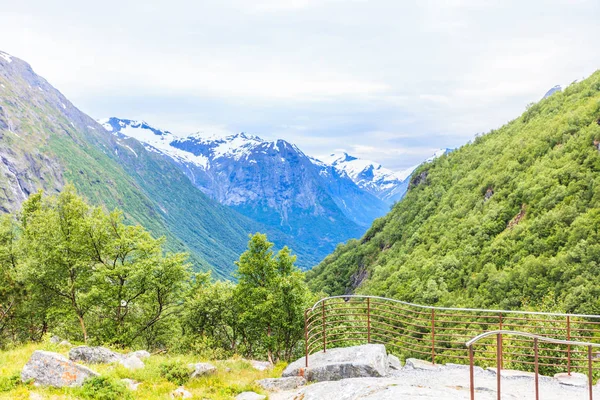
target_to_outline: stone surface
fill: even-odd
[[[388,359],[385,346],[378,344],[368,344],[366,345],[331,349],[326,352],[319,352],[309,356],[309,367],[305,369],[305,358],[303,357],[290,364],[284,371],[282,376],[286,377],[291,376],[303,376],[309,381],[330,381],[356,377],[382,377],[388,375]]]
[[[291,376],[293,377],[272,378],[268,378],[256,381],[259,386],[264,389],[271,392],[285,391],[295,389],[306,384],[306,380],[302,377],[298,376]]]
[[[71,347],[72,345],[71,343],[65,340],[64,340],[59,343],[60,346]]]
[[[180,386],[170,394],[171,399],[172,398],[183,398],[183,399],[187,398],[191,398],[194,396],[182,386]]]
[[[73,348],[69,352],[69,359],[72,361],[90,363],[108,363],[117,362],[123,357],[122,355],[104,347],[98,347],[78,346]]]
[[[122,358],[118,360],[118,362],[127,369],[130,370],[135,370],[144,368],[145,365],[143,361],[141,361],[138,357],[134,356],[130,356]]]
[[[141,383],[132,379],[126,378],[120,380],[123,382],[129,390],[134,391],[136,391],[138,387]]]
[[[583,387],[587,387],[588,383],[588,378],[586,374],[572,372],[570,375],[567,373],[558,373],[553,376],[560,384],[568,386]]]
[[[449,369],[457,369],[467,371],[469,371],[470,367],[469,365],[460,364],[448,363],[444,365],[446,366],[445,367]],[[474,373],[482,373],[484,372],[483,368],[476,366],[474,366]]]
[[[49,342],[53,344],[57,344],[61,342],[61,338],[55,335],[50,338]]]
[[[408,368],[422,370],[437,370],[441,368],[441,366],[436,364],[431,363],[431,362],[413,358],[408,358],[407,360],[406,358],[406,363],[405,367]]]
[[[249,360],[248,361],[251,365],[251,366],[257,370],[262,371],[268,370],[273,368],[273,364],[267,361]]]
[[[205,375],[215,373],[218,369],[213,365],[209,363],[191,363],[193,364],[188,364],[189,368],[193,369],[194,370],[191,374],[191,378],[196,378]]]
[[[34,352],[29,360],[21,372],[21,380],[26,381],[33,379],[34,385],[39,386],[67,387],[81,386],[87,378],[100,375],[99,374],[84,366],[75,363],[69,360],[61,354],[38,350]]]
[[[441,368],[437,370],[423,370],[404,368],[393,377],[377,378],[355,378],[329,382],[317,382],[291,391],[270,393],[269,400],[406,400],[412,399],[427,400],[469,400],[469,373],[468,368]],[[589,398],[587,388],[561,385],[556,379],[540,379],[540,399],[547,400],[572,400]],[[530,379],[520,379],[502,378],[502,399],[535,399],[534,386]],[[497,400],[496,383],[496,376],[489,372],[477,369],[474,376],[476,400]],[[600,396],[600,386],[594,388],[594,398]]]
[[[266,396],[258,394],[254,392],[243,392],[241,393],[235,397],[235,400],[262,400],[266,399]]]
[[[501,376],[505,378],[524,379],[535,379],[535,373],[533,372],[515,370],[501,369]],[[490,367],[485,370],[489,372],[495,376],[497,372],[496,368]],[[547,380],[552,378],[542,375],[539,375],[539,379],[543,380]]]
[[[402,365],[400,360],[399,359],[399,358],[391,354],[389,354],[388,357],[388,367],[393,370],[400,370],[402,369]]]
[[[141,360],[145,359],[150,357],[151,355],[148,351],[144,350],[139,350],[127,354],[128,357],[133,356],[134,356]]]

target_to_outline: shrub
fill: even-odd
[[[86,399],[103,400],[128,400],[133,398],[125,386],[121,383],[113,380],[107,377],[100,376],[91,378],[85,381],[81,389],[81,397]]]
[[[171,361],[160,364],[159,368],[161,376],[169,381],[178,385],[182,385],[188,381],[190,377],[190,369],[184,363],[177,361]]]
[[[21,381],[20,376],[18,373],[16,373],[12,375],[7,377],[0,377],[0,393],[2,392],[6,392],[10,391],[15,388],[19,385]]]

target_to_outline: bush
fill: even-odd
[[[161,376],[169,381],[178,385],[182,385],[188,381],[190,377],[190,369],[184,363],[176,361],[161,363],[159,367]]]
[[[21,382],[20,375],[16,373],[8,377],[0,377],[0,393],[2,392],[6,392],[10,391],[18,386]]]
[[[107,377],[100,376],[91,378],[85,381],[81,389],[81,397],[86,399],[103,400],[119,400],[124,399],[127,400],[133,398],[125,386],[121,383],[113,380]]]

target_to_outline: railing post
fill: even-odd
[[[501,334],[497,334],[497,400],[501,400],[501,350],[502,352],[501,345]]]
[[[500,353],[500,368],[503,368],[503,353],[502,349],[503,345],[503,338],[501,334],[500,337],[500,343],[499,341],[500,350],[499,355]],[[503,328],[503,320],[502,313],[499,313],[499,330],[502,330]]]
[[[539,400],[539,367],[538,346],[538,339],[534,337],[534,353],[535,375],[535,395],[536,400]]]
[[[593,382],[592,355],[592,345],[588,346],[588,378],[589,396],[589,400],[593,400]]]
[[[371,320],[370,316],[371,316],[370,302],[370,298],[368,297],[367,297],[367,327],[368,343],[371,343]]]
[[[568,375],[571,375],[571,346],[567,344],[567,369]],[[570,316],[566,316],[567,328],[567,340],[570,340],[571,336],[571,331]]]
[[[327,345],[326,338],[326,324],[325,305],[325,300],[323,300],[322,305],[322,325],[323,345],[323,351],[325,354],[326,350],[326,343]]]
[[[305,348],[305,367],[308,368],[308,330],[307,321],[308,309],[305,309],[304,314],[304,328]]]
[[[475,400],[475,395],[474,388],[475,390],[474,383],[474,360],[473,345],[469,345],[469,352],[470,372],[470,396],[471,400]]]
[[[431,310],[431,341],[432,349],[431,347],[432,364],[435,364],[435,310],[433,307]]]

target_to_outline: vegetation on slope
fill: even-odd
[[[423,166],[416,171],[407,196],[386,216],[376,221],[363,238],[340,246],[307,276],[312,289],[336,295],[353,291],[382,295],[419,303],[464,306],[516,308],[547,302],[569,312],[600,313],[600,162],[600,71],[589,78],[530,106],[523,115],[500,128],[482,136],[452,153]]]
[[[59,195],[42,196],[41,192],[30,196],[17,215],[0,216],[0,348],[30,341],[39,341],[49,332],[70,340],[96,344],[109,344],[121,347],[141,347],[179,352],[228,356],[239,354],[249,357],[260,357],[275,362],[281,359],[289,360],[303,350],[299,343],[303,336],[303,310],[314,300],[304,281],[304,277],[295,265],[295,258],[286,247],[275,254],[265,235],[257,234],[251,237],[248,249],[237,262],[239,283],[213,282],[209,273],[192,275],[185,254],[164,253],[163,249],[164,239],[154,239],[143,227],[124,224],[120,210],[108,213],[99,208],[87,205],[70,184]]]

